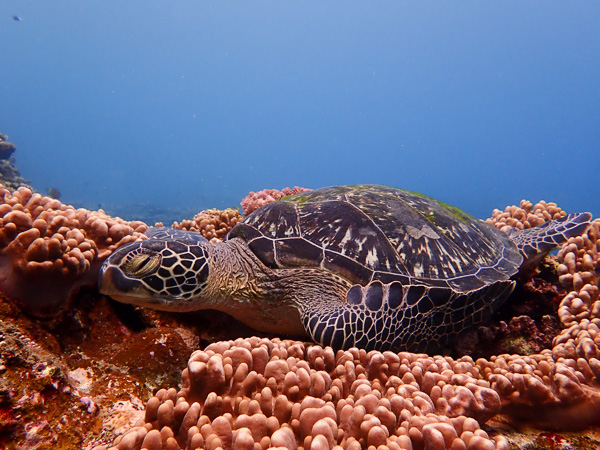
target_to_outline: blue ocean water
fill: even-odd
[[[56,186],[62,193],[61,201],[79,206],[134,211],[138,208],[203,208],[237,206],[248,191],[297,185],[307,187],[355,183],[380,183],[423,192],[481,217],[522,199],[555,201],[567,211],[590,211],[600,216],[600,35],[598,2],[460,2],[252,1],[105,1],[99,2],[4,0],[0,4],[0,129],[17,147],[17,166],[39,191]]]

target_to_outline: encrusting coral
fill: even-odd
[[[222,241],[230,230],[238,223],[242,221],[243,217],[237,209],[228,208],[224,210],[212,209],[204,210],[199,213],[191,220],[182,220],[181,223],[176,222],[172,224],[172,228],[188,231],[193,231],[201,233],[208,241]]]
[[[66,205],[55,199],[38,194],[25,187],[21,187],[12,193],[0,185],[0,290],[36,313],[55,310],[57,305],[64,304],[73,292],[83,285],[96,283],[99,268],[103,260],[118,246],[142,238],[148,225],[138,221],[128,221],[108,216],[101,210],[91,211]]]
[[[244,215],[248,215],[257,209],[267,204],[280,199],[285,196],[291,195],[303,192],[310,191],[311,189],[296,186],[292,189],[287,187],[280,191],[276,189],[266,189],[256,192],[250,192],[241,202],[242,209]]]

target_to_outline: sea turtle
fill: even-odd
[[[309,335],[314,341],[337,349],[355,346],[369,350],[433,351],[452,343],[460,332],[482,321],[498,309],[514,288],[514,277],[524,261],[549,251],[572,236],[584,233],[591,219],[590,213],[573,214],[528,230],[506,233],[451,206],[420,194],[378,185],[327,187],[290,196],[261,207],[232,229],[223,243],[210,243],[198,233],[164,228],[149,229],[147,240],[131,243],[116,250],[102,265],[99,283],[100,291],[120,301],[162,310],[179,311],[214,309],[223,311],[258,330],[289,335]]]

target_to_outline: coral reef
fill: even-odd
[[[0,294],[0,448],[119,448],[175,449],[180,448],[335,448],[477,449],[498,448],[598,448],[600,436],[588,427],[600,425],[600,301],[596,282],[571,285],[558,277],[564,264],[573,275],[590,270],[583,254],[597,255],[597,223],[585,239],[566,243],[557,260],[548,256],[533,279],[516,289],[511,303],[494,324],[477,331],[483,335],[470,349],[472,356],[453,357],[355,350],[335,352],[317,345],[271,337],[250,337],[254,332],[225,315],[210,311],[180,314],[159,312],[117,303],[99,295],[95,289],[81,288],[60,318],[40,320],[24,314]],[[517,220],[525,228],[546,214],[562,214],[552,203],[538,203],[544,207],[508,208],[506,217],[494,216],[499,228]],[[12,193],[2,190],[6,206],[0,204],[0,238],[3,234],[6,215],[16,211],[31,214],[25,190]],[[67,232],[79,229],[95,246],[98,255],[110,252],[109,246],[82,224],[68,221],[56,230],[67,244]],[[205,222],[193,220],[179,224],[194,229],[213,222],[215,233],[235,216],[217,214]],[[57,202],[48,212],[49,230],[56,216],[81,214]],[[106,222],[106,239],[113,225],[125,225],[120,221],[88,210],[88,219]],[[489,353],[482,357],[473,350],[494,341]],[[15,261],[2,255],[0,269]],[[0,254],[5,255],[7,247],[3,239]],[[61,248],[66,255],[73,242]],[[40,196],[39,203],[53,201]]]
[[[107,214],[114,217],[118,216],[126,220],[134,220],[141,221],[149,225],[161,226],[192,217],[198,213],[199,209],[187,206],[169,205],[156,204],[147,202],[133,204],[129,203],[104,203],[97,207],[103,209]],[[121,199],[114,199],[117,201],[124,201]]]
[[[207,240],[215,242],[223,240],[227,234],[235,225],[244,219],[237,209],[228,208],[224,210],[212,209],[204,210],[199,213],[191,220],[184,220],[180,223],[177,222],[173,223],[172,228],[189,231],[193,231],[201,233]]]
[[[13,154],[16,150],[16,146],[13,144],[7,141],[7,136],[0,134],[0,184],[12,190],[16,190],[17,188],[22,186],[29,187],[30,182],[27,180],[21,177],[20,172],[15,165],[15,159]]]
[[[136,221],[129,222],[108,216],[102,211],[91,211],[84,209],[76,209],[50,197],[45,197],[23,186],[12,193],[0,184],[0,290],[10,297],[19,301],[34,313],[43,315],[49,312],[55,312],[57,306],[65,304],[73,292],[83,285],[96,285],[99,268],[103,260],[118,246],[142,238],[147,225],[142,222]]]
[[[0,159],[5,160],[9,159],[12,155],[16,149],[15,145],[7,141],[7,136],[3,135],[0,132]]]
[[[569,239],[562,247],[557,254],[557,259],[560,264],[557,268],[560,283],[568,289],[580,290],[584,284],[590,283],[598,285],[600,278],[600,219],[595,219],[592,223],[592,225],[584,235]]]
[[[248,215],[260,207],[286,196],[302,192],[310,191],[311,189],[296,186],[291,190],[288,186],[281,191],[274,189],[266,189],[256,192],[250,192],[241,202],[242,209],[244,215]]]

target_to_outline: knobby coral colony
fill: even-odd
[[[558,314],[563,330],[554,338],[553,347],[530,356],[504,354],[475,360],[467,356],[456,359],[446,356],[354,350],[333,352],[332,348],[288,340],[252,338],[216,343],[193,353],[182,375],[182,389],[159,390],[147,403],[144,421],[116,439],[110,448],[125,449],[230,449],[302,448],[477,449],[510,448],[506,437],[489,434],[481,428],[494,415],[550,429],[575,429],[600,424],[600,353],[600,307],[598,276],[600,241],[600,219],[596,219],[585,235],[571,239],[559,250],[557,272],[561,283],[570,290],[559,305]],[[120,244],[144,238],[145,224],[112,218],[101,212],[76,209],[23,188],[11,193],[2,187],[0,211],[0,289],[33,310],[62,303],[75,288],[93,279],[100,262]],[[495,210],[490,221],[500,228],[507,226],[525,228],[565,215],[555,204],[523,202],[504,211]],[[220,239],[240,218],[233,210],[204,212],[175,226],[201,231],[208,239]]]
[[[200,233],[208,240],[214,242],[222,241],[230,230],[238,223],[244,219],[237,209],[229,208],[225,210],[212,209],[206,210],[199,213],[191,220],[184,220],[180,223],[177,222],[173,223],[172,228],[188,231],[192,231]]]
[[[76,209],[50,197],[45,197],[22,186],[12,193],[0,185],[0,283],[0,290],[22,304],[34,313],[40,315],[53,311],[67,299],[82,285],[97,283],[97,275],[101,262],[118,246],[144,237],[147,225],[137,221],[130,222],[107,216],[102,210],[94,211]]]

